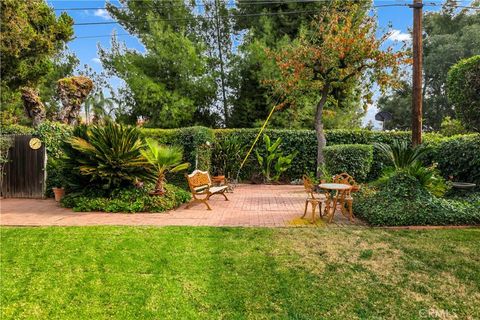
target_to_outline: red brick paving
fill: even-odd
[[[305,222],[298,219],[303,213],[305,196],[303,186],[283,185],[239,185],[233,192],[228,194],[230,201],[226,201],[220,196],[211,197],[210,204],[213,210],[209,212],[203,204],[197,204],[188,209],[183,205],[178,209],[163,213],[139,213],[131,214],[92,212],[80,213],[61,207],[51,199],[42,200],[34,199],[1,199],[0,218],[0,224],[6,226],[76,226],[99,225],[137,225],[170,226],[178,225],[185,226],[234,226],[257,227],[282,227],[299,225],[292,222]],[[352,224],[337,211],[333,225],[347,225]]]

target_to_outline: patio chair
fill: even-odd
[[[312,223],[314,223],[315,219],[316,207],[319,206],[319,214],[321,218],[323,215],[322,209],[322,205],[326,200],[325,195],[315,192],[315,185],[312,180],[312,179],[305,175],[302,178],[305,190],[307,194],[307,197],[305,201],[305,209],[302,218],[306,216],[308,208],[308,204],[310,203],[312,207]]]
[[[225,202],[229,200],[225,194],[228,188],[228,185],[218,186],[213,186],[212,181],[208,172],[199,170],[195,170],[190,174],[185,174],[187,180],[193,197],[192,201],[187,204],[186,208],[188,209],[193,203],[198,202],[204,203],[207,207],[208,210],[212,210],[208,202],[209,198],[214,195],[221,195],[225,198]]]
[[[354,220],[353,209],[353,198],[351,194],[353,192],[354,192],[358,191],[359,187],[359,185],[355,182],[354,178],[347,173],[342,173],[334,176],[333,181],[335,183],[346,184],[352,186],[352,189],[346,191],[345,196],[345,201],[347,205],[348,210],[349,218],[352,222]],[[346,208],[342,208],[343,211]]]

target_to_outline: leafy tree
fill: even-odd
[[[44,77],[53,71],[55,65],[52,58],[63,50],[65,43],[73,38],[73,19],[65,13],[57,17],[52,9],[43,0],[26,0],[22,1],[10,0],[5,0],[0,3],[2,18],[0,29],[2,35],[0,40],[1,72],[1,100],[2,106],[6,106],[7,110],[18,113],[18,109],[20,93],[19,89],[25,86],[35,88]]]
[[[234,58],[232,37],[233,27],[233,22],[230,16],[230,9],[227,8],[227,1],[223,0],[201,0],[203,13],[195,18],[198,22],[196,28],[198,35],[205,43],[205,52],[207,59],[207,72],[212,79],[215,79],[217,90],[212,113],[212,125],[218,125],[222,122],[224,126],[229,126],[231,114],[231,84],[228,78],[228,74],[231,68],[232,60]],[[221,119],[214,116],[221,115]]]
[[[466,10],[453,10],[451,6],[445,6],[440,12],[428,12],[423,16],[424,34],[423,44],[424,48],[424,95],[423,102],[424,124],[427,129],[440,129],[442,121],[447,115],[453,118],[457,116],[453,106],[447,96],[447,74],[449,69],[461,59],[480,54],[480,11]],[[378,108],[382,111],[388,111],[394,114],[394,120],[386,125],[390,128],[398,128],[405,129],[410,128],[411,87],[410,85],[401,90],[393,92],[378,103]],[[453,1],[447,0],[446,5],[452,5]],[[473,2],[472,6],[478,5]]]
[[[201,123],[203,118],[209,116],[209,108],[215,98],[216,92],[215,80],[207,73],[207,60],[205,56],[205,43],[198,35],[195,30],[196,22],[193,13],[193,5],[181,2],[168,2],[157,0],[135,1],[120,0],[121,9],[107,2],[107,10],[122,26],[132,34],[137,36],[145,48],[145,53],[130,50],[120,44],[114,35],[112,39],[112,46],[110,51],[100,48],[100,58],[104,67],[112,74],[118,76],[126,82],[129,89],[123,92],[127,94],[126,99],[132,102],[130,113],[130,122],[134,123],[139,116],[147,120],[148,125],[159,127],[176,127],[194,124],[197,120]]]
[[[458,116],[469,129],[477,131],[480,131],[480,55],[478,55],[467,59],[463,59],[452,67],[449,72],[447,81],[448,85],[448,96],[455,109]]]
[[[390,129],[408,130],[411,125],[411,114],[412,106],[411,108],[412,98],[412,89],[411,85],[407,82],[402,82],[401,86],[392,90],[392,92],[388,95],[383,95],[379,98],[378,103],[379,110],[388,112],[392,115],[392,119],[385,122],[385,129]]]
[[[446,5],[443,10],[439,12],[429,12],[424,17],[424,109],[425,125],[434,129],[438,129],[444,117],[447,116],[455,117],[456,116],[453,106],[448,100],[446,87],[448,70],[461,59],[480,54],[480,11],[471,11],[466,10],[456,11]],[[454,4],[455,1],[447,0],[446,4]]]
[[[354,4],[335,6],[324,11],[312,22],[308,29],[303,29],[298,39],[294,40],[291,45],[271,53],[277,64],[279,77],[273,78],[269,83],[275,91],[281,102],[278,107],[294,107],[297,96],[320,96],[316,103],[315,122],[318,143],[317,154],[317,165],[324,164],[323,148],[326,144],[323,120],[324,107],[333,89],[350,87],[361,80],[363,84],[363,99],[370,100],[372,84],[376,83],[382,88],[398,85],[398,77],[401,71],[400,65],[408,61],[406,51],[393,52],[391,48],[381,49],[389,34],[386,34],[377,40],[375,18],[368,15],[362,5]]]
[[[269,77],[276,65],[266,53],[265,49],[275,49],[287,45],[291,40],[296,38],[301,27],[309,24],[315,16],[315,14],[325,3],[305,2],[273,1],[273,3],[261,2],[254,4],[249,1],[239,0],[233,13],[236,17],[234,27],[235,32],[244,35],[242,44],[238,47],[238,53],[232,61],[231,66],[232,71],[229,75],[229,84],[233,92],[231,99],[232,109],[230,127],[251,127],[257,125],[266,118],[275,101],[272,97],[270,88],[264,84],[263,80]],[[304,118],[301,112],[293,114],[288,110],[287,112],[276,115],[270,125],[276,127],[306,127],[305,121],[309,118]],[[250,16],[259,13],[268,14],[257,18]],[[295,14],[280,14],[283,12],[300,12]]]
[[[308,26],[322,8],[329,8],[330,4],[326,2],[296,2],[286,1],[260,2],[256,4],[244,1],[238,1],[235,13],[243,16],[235,17],[235,27],[237,32],[245,32],[244,40],[239,49],[239,54],[232,64],[233,71],[230,76],[233,91],[232,104],[233,108],[231,126],[238,127],[260,126],[276,102],[276,97],[272,96],[271,88],[265,85],[265,79],[271,78],[275,68],[275,63],[266,53],[266,49],[277,50],[288,45],[298,37],[301,29]],[[358,127],[364,111],[356,85],[332,90],[325,106],[328,111],[325,116],[325,128],[352,127]],[[316,106],[316,102],[319,96],[311,96],[305,97],[297,97],[296,108],[277,111],[269,124],[273,127],[286,128],[312,128]],[[259,12],[269,14],[255,19],[250,16]],[[363,0],[356,3],[367,3]]]

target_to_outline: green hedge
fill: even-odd
[[[232,136],[248,150],[260,129],[211,129],[203,127],[190,127],[175,129],[142,129],[142,134],[146,137],[152,137],[165,144],[183,146],[185,161],[191,163],[193,170],[198,154],[198,168],[205,170],[220,164],[212,163],[211,156],[215,146]],[[447,138],[435,133],[425,133],[424,142],[432,148],[425,161],[438,163],[439,168],[444,176],[453,175],[456,180],[480,183],[480,134],[456,136]],[[283,138],[282,148],[285,154],[298,151],[292,166],[284,175],[285,180],[299,179],[304,173],[316,171],[316,138],[314,130],[295,130],[269,129],[265,131],[272,139]],[[395,140],[403,140],[410,141],[411,136],[410,132],[385,132],[365,130],[326,130],[327,146],[346,144],[372,145],[378,142],[390,144]],[[49,157],[57,158],[60,153],[60,145],[68,136],[71,128],[57,123],[45,122],[35,132],[30,128],[19,126],[2,127],[2,132],[15,133],[33,133],[40,137],[46,145]],[[374,148],[371,169],[366,180],[371,181],[377,178],[388,162]],[[260,170],[253,151],[241,172],[240,179],[249,179]],[[183,177],[179,174],[174,178],[177,185],[184,185]],[[238,158],[244,158],[246,152]],[[255,147],[260,148],[261,143]]]
[[[296,130],[274,129],[268,129],[264,131],[273,140],[279,137],[283,139],[282,148],[286,154],[296,151],[299,152],[291,168],[284,174],[284,178],[288,180],[298,179],[303,174],[309,172],[314,172],[316,168],[316,152],[317,142],[315,131],[311,130]],[[396,140],[403,140],[410,141],[411,137],[411,132],[395,131],[387,132],[364,130],[341,130],[327,130],[326,133],[327,146],[343,144],[367,144],[372,145],[380,142],[389,144]],[[259,131],[259,128],[254,129],[251,128],[247,129],[220,129],[214,130],[217,140],[224,140],[226,136],[235,136],[244,144],[250,147]],[[377,150],[373,150],[373,159],[370,172],[366,180],[373,180],[380,176],[381,172],[388,161],[379,154]],[[254,151],[250,157],[241,172],[240,178],[245,179],[249,179],[256,173],[260,171],[257,161],[254,158]],[[438,141],[442,136],[436,133],[428,133],[424,135],[425,141]]]
[[[324,150],[325,164],[328,171],[329,172],[335,175],[341,173],[346,172],[355,178],[359,182],[363,182],[366,180],[371,168],[373,160],[373,145],[357,144],[342,144],[340,145],[325,146]]]
[[[292,165],[283,176],[283,179],[290,180],[297,179],[307,172],[315,171],[316,163],[316,138],[314,132],[310,130],[264,130],[273,142],[281,136],[282,142],[281,149],[285,155],[298,150],[298,154],[292,163]],[[247,151],[250,147],[259,131],[258,129],[219,129],[214,131],[217,141],[225,140],[228,136],[236,136],[240,143],[246,146]],[[241,171],[240,179],[249,179],[253,176],[261,171],[258,163],[255,157],[255,150],[253,150]],[[260,152],[263,147],[263,143],[261,137],[255,148]],[[240,156],[243,160],[247,152]]]
[[[452,176],[454,181],[471,182],[475,183],[480,187],[480,134],[472,134],[468,135],[460,135],[447,138],[430,143],[431,149],[428,161],[438,163],[438,168],[445,177]]]

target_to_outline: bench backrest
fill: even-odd
[[[203,189],[205,187],[210,187],[212,184],[210,176],[208,172],[199,170],[195,170],[190,174],[186,175],[187,180],[190,188],[193,192],[194,189],[195,191],[199,189],[199,188]]]

